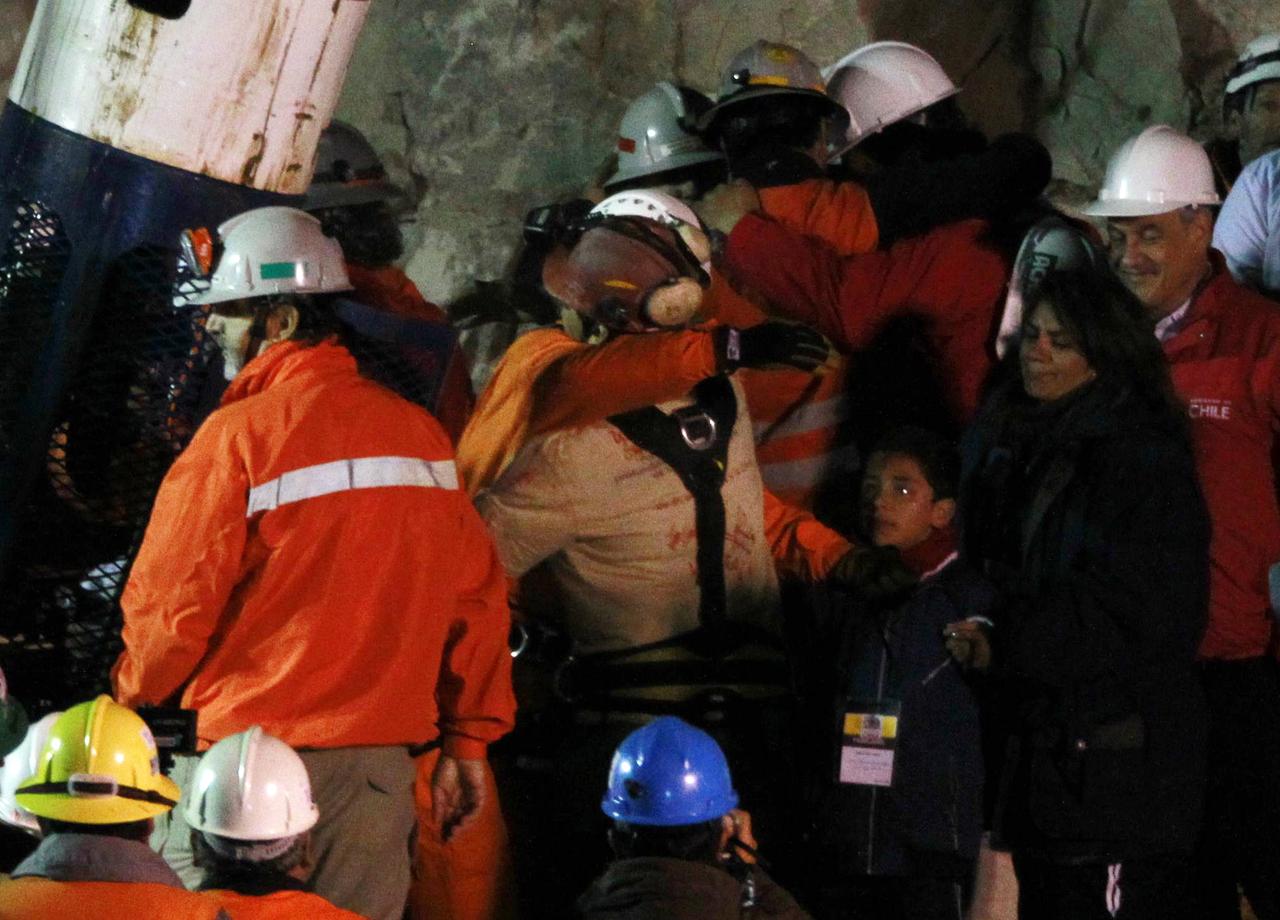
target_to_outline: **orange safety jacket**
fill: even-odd
[[[289,341],[271,347],[245,367],[162,482],[143,542],[122,597],[125,648],[112,672],[117,698],[127,706],[160,704],[174,697],[199,712],[198,735],[203,746],[257,724],[296,748],[418,744],[442,735],[446,754],[474,759],[511,727],[513,716],[505,577],[490,538],[458,480],[448,438],[430,414],[360,375],[350,352],[331,340],[312,346]]]
[[[875,250],[879,243],[879,230],[872,204],[864,187],[857,183],[820,178],[810,178],[792,184],[758,188],[762,213],[799,232],[818,237],[843,256]]]
[[[148,920],[155,918],[181,918],[185,920],[238,920],[239,914],[230,915],[216,902],[196,893],[154,882],[92,881],[60,881],[34,876],[26,876],[0,882],[0,918],[6,920]]]
[[[678,398],[715,372],[715,353],[707,330],[689,330],[620,336],[601,345],[582,344],[558,328],[534,329],[517,339],[499,362],[458,447],[459,465],[474,494],[493,483],[529,439],[547,432],[592,424],[613,415]],[[780,571],[814,580],[824,577],[849,548],[850,543],[805,512],[783,502],[765,490],[765,533]]]
[[[738,372],[752,415],[760,471],[767,489],[787,503],[813,511],[819,486],[835,477],[856,475],[859,459],[846,422],[850,414],[848,361],[818,378],[800,371],[744,369]],[[860,184],[812,177],[792,184],[758,188],[762,211],[781,223],[803,233],[818,237],[844,255],[874,251],[878,242],[878,226],[868,195]],[[746,329],[770,318],[748,289],[736,292],[721,273],[714,272],[706,303],[707,315],[718,322]]]
[[[838,365],[821,376],[786,368],[762,370],[742,368],[735,373],[745,392],[754,428],[757,460],[765,487],[780,499],[797,507],[813,510],[820,485],[834,477],[856,475],[858,464],[857,450],[844,423],[848,416],[849,363],[842,359]],[[754,326],[769,319],[763,310],[755,303],[733,289],[723,275],[714,271],[706,300],[707,313],[716,321],[740,328]]]
[[[224,908],[233,920],[296,920],[301,917],[310,920],[361,920],[362,915],[337,907],[321,896],[305,891],[287,890],[261,895],[248,895],[228,890],[213,889],[200,892],[202,897]]]
[[[414,283],[396,266],[369,268],[347,262],[348,275],[354,288],[353,297],[360,302],[401,316],[447,326],[450,320],[443,310],[423,297]],[[461,345],[455,344],[444,372],[433,413],[456,445],[470,416],[474,403],[467,358]]]

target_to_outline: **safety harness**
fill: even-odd
[[[634,444],[669,465],[694,499],[699,626],[694,631],[642,646],[569,659],[556,673],[557,695],[585,708],[620,712],[669,713],[693,717],[696,711],[722,709],[739,688],[782,688],[790,683],[785,657],[779,654],[777,639],[759,628],[728,621],[724,558],[726,515],[722,491],[726,476],[728,451],[737,414],[737,399],[728,378],[717,376],[702,381],[693,390],[694,404],[669,413],[650,407],[608,418],[610,423]],[[704,689],[680,700],[636,696],[637,690],[679,687]]]
[[[636,445],[664,462],[675,472],[694,499],[695,509],[697,580],[700,591],[699,620],[702,629],[714,634],[723,630],[727,611],[726,589],[723,559],[726,522],[722,490],[726,474],[728,450],[737,413],[737,401],[731,385],[725,376],[716,376],[702,381],[693,390],[694,404],[668,414],[653,406],[608,418],[610,423]]]

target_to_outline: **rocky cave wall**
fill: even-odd
[[[407,228],[406,268],[428,297],[446,304],[507,272],[518,243],[521,218],[529,207],[574,194],[592,181],[611,149],[618,121],[628,101],[658,80],[671,77],[714,93],[720,70],[734,52],[760,36],[796,44],[822,65],[867,41],[892,38],[915,42],[933,53],[963,89],[960,104],[986,131],[1033,130],[1048,144],[1055,158],[1058,196],[1065,201],[1084,197],[1100,178],[1109,152],[1127,136],[1149,123],[1167,122],[1205,139],[1219,130],[1222,85],[1239,48],[1260,32],[1280,30],[1280,4],[1269,0],[642,0],[374,0],[344,91],[338,115],[364,129],[417,201],[416,218]],[[35,1],[0,1],[0,87],[7,87]]]

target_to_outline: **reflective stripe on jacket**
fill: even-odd
[[[762,370],[739,369],[734,376],[742,385],[751,412],[760,471],[767,488],[785,502],[812,511],[819,486],[833,478],[857,475],[858,455],[847,430],[849,363],[842,360],[839,366],[820,376],[786,368]],[[764,322],[770,317],[756,304],[732,288],[723,275],[713,271],[711,287],[707,294],[706,312],[714,321],[744,328]]]
[[[457,481],[448,438],[430,414],[359,375],[349,351],[330,341],[311,347],[286,341],[250,362],[165,478],[122,600],[125,647],[113,674],[118,699],[128,706],[158,704],[180,693],[181,705],[199,710],[198,733],[203,746],[255,724],[297,748],[421,743],[443,733],[446,752],[473,759],[510,727],[513,714],[505,578],[486,530]]]

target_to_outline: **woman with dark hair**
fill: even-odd
[[[961,507],[964,555],[991,578],[1001,593],[991,631],[974,622],[948,625],[949,648],[964,663],[989,670],[999,718],[1009,735],[996,816],[997,833],[1013,853],[1021,918],[1182,917],[1189,855],[1200,819],[1206,721],[1193,657],[1206,614],[1209,527],[1185,430],[1185,412],[1176,402],[1158,343],[1138,301],[1108,273],[1061,273],[1046,277],[965,444]]]

